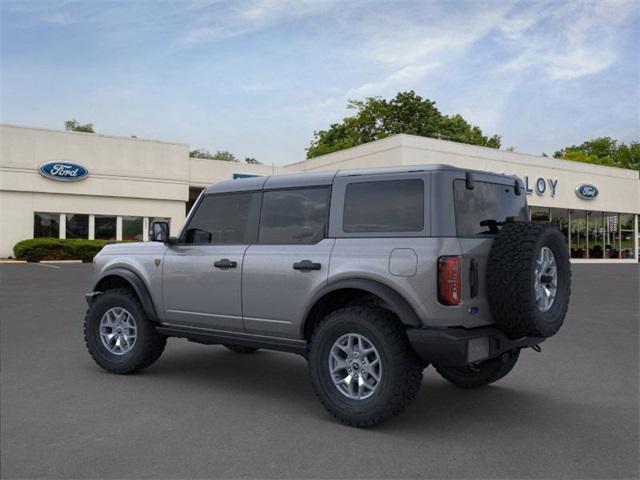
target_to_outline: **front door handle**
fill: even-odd
[[[225,258],[221,259],[214,262],[214,267],[222,269],[236,268],[237,266],[237,262],[235,261],[230,261],[229,259]]]
[[[298,270],[304,271],[313,270],[320,270],[321,268],[321,264],[319,263],[313,262],[310,260],[302,260],[302,261],[294,263],[293,265],[293,269]]]

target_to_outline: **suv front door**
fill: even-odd
[[[163,272],[164,317],[168,323],[229,331],[244,332],[242,317],[241,280],[244,255],[250,243],[255,242],[259,212],[260,194],[255,192],[203,195],[182,235],[178,244],[171,245],[165,254]]]
[[[245,255],[243,270],[243,318],[248,333],[299,340],[301,322],[304,310],[315,293],[327,283],[330,256],[335,240],[326,238],[330,191],[329,187],[315,186],[265,191],[263,196],[258,243],[250,246]]]

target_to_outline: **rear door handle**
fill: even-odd
[[[225,258],[221,259],[214,262],[214,267],[222,269],[236,268],[237,266],[237,262],[235,261],[230,261],[229,259]]]
[[[302,261],[294,263],[293,265],[293,269],[298,270],[304,271],[313,270],[319,270],[321,269],[321,265],[322,264],[313,262],[310,260],[302,260]]]

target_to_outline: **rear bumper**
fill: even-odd
[[[498,357],[504,353],[514,349],[533,346],[543,342],[545,338],[525,337],[517,339],[509,339],[502,331],[495,327],[480,327],[471,329],[461,328],[411,328],[407,329],[409,341],[418,355],[425,360],[435,365],[454,367],[460,367]]]

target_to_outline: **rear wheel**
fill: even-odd
[[[224,347],[231,351],[235,353],[244,354],[252,353],[256,352],[259,348],[245,346],[234,344],[223,344]]]
[[[409,344],[403,327],[396,316],[387,310],[377,307],[363,306],[346,308],[333,313],[320,323],[313,334],[309,359],[310,374],[315,393],[325,408],[335,417],[345,424],[361,427],[374,425],[404,411],[416,397],[421,384],[423,366]]]
[[[514,351],[505,353],[500,357],[486,361],[477,366],[457,367],[443,367],[435,366],[436,371],[444,378],[455,385],[464,388],[475,388],[484,386],[495,382],[506,376],[514,367],[519,357],[519,349]]]
[[[130,373],[146,368],[155,362],[161,355],[166,345],[166,338],[157,332],[152,322],[148,320],[138,299],[131,290],[124,288],[108,290],[96,298],[87,312],[84,323],[84,335],[87,348],[91,356],[98,365],[111,373],[122,374]]]

